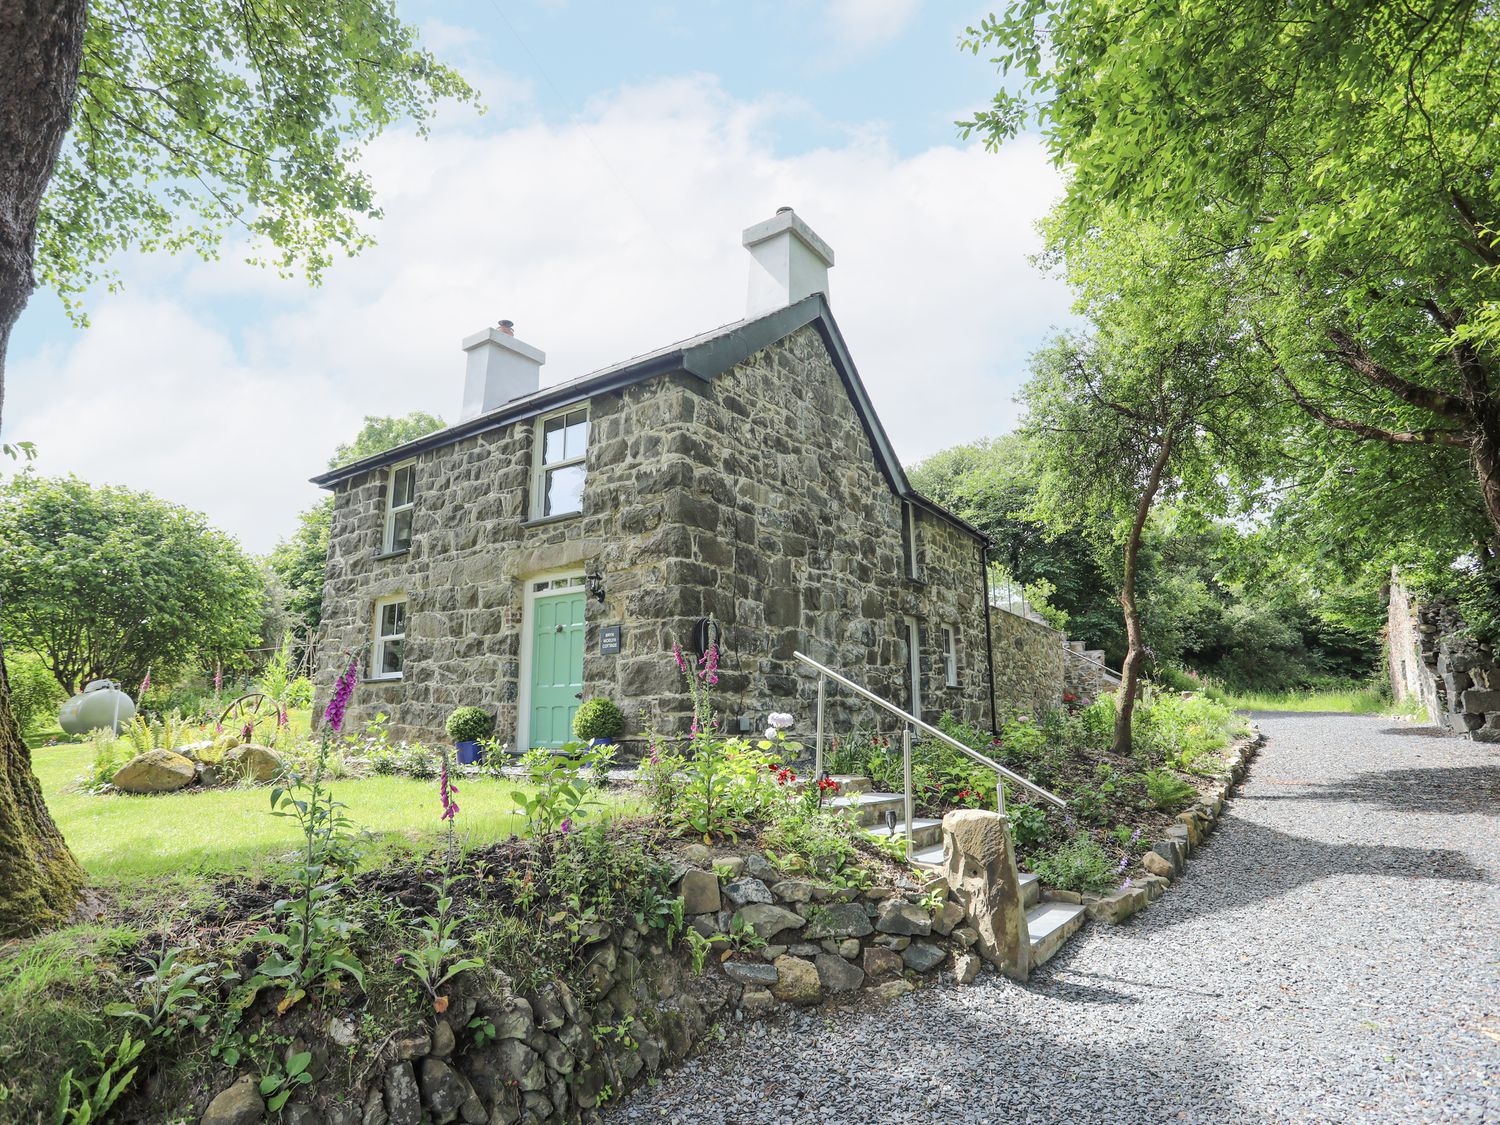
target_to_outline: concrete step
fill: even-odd
[[[920,866],[936,869],[944,867],[944,848],[941,839],[938,843],[917,849],[912,856],[912,862]]]
[[[903,794],[875,792],[867,792],[853,795],[836,797],[826,802],[824,807],[832,809],[854,809],[857,824],[865,826],[883,825],[887,819],[886,812],[894,812],[899,822],[904,819],[905,798]]]
[[[1040,900],[1041,890],[1041,885],[1037,876],[1030,873],[1020,873],[1018,881],[1021,894],[1023,908],[1028,909],[1037,905]]]
[[[1087,918],[1085,907],[1079,904],[1055,902],[1043,902],[1027,910],[1026,916],[1031,950],[1031,966],[1035,968],[1049,959],[1057,952],[1072,934],[1082,927]]]
[[[838,783],[842,794],[861,794],[870,792],[873,788],[871,778],[853,775],[831,774],[831,779]]]
[[[939,851],[939,863],[941,859],[942,833],[942,823],[940,819],[915,817],[913,821],[913,843],[916,851],[921,852],[936,846]],[[893,831],[888,829],[883,822],[868,826],[866,830],[872,836],[882,839],[905,839],[905,827],[904,820],[899,819]]]

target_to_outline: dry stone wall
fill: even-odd
[[[454,706],[473,703],[497,714],[497,738],[514,740],[521,689],[523,604],[528,582],[549,571],[594,569],[603,576],[605,600],[587,599],[584,694],[613,697],[626,712],[628,739],[651,726],[668,733],[685,731],[689,707],[670,653],[675,642],[687,646],[698,618],[712,617],[722,629],[721,710],[759,725],[769,710],[793,710],[808,731],[816,682],[791,657],[798,648],[898,702],[910,701],[905,617],[921,623],[924,712],[930,719],[945,709],[979,726],[990,720],[979,541],[931,512],[919,515],[920,580],[905,577],[901,503],[882,474],[862,424],[817,329],[807,326],[708,383],[687,375],[662,376],[593,398],[583,515],[555,521],[530,520],[527,512],[534,423],[523,421],[424,452],[417,458],[416,503],[411,550],[393,557],[380,555],[387,469],[374,470],[340,486],[335,496],[317,681],[324,700],[347,652],[370,646],[376,599],[401,594],[408,599],[404,678],[363,683],[349,711],[352,724],[385,712],[395,737],[441,742],[443,719]],[[948,686],[942,629],[946,624],[958,632],[958,685]],[[837,693],[830,693],[831,726],[858,721],[862,713]],[[620,653],[600,653],[600,629],[621,625]]]
[[[1396,575],[1392,577],[1388,607],[1387,648],[1393,695],[1398,702],[1416,698],[1427,710],[1431,717],[1454,733],[1487,742],[1500,742],[1500,665],[1491,646],[1474,639],[1455,607],[1439,602],[1419,603]]]

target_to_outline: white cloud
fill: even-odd
[[[921,0],[829,0],[826,15],[833,32],[847,53],[855,53],[890,42],[900,36],[912,22],[921,5]]]
[[[1048,326],[1066,320],[1068,297],[1060,283],[1040,278],[1026,259],[1039,244],[1033,227],[1060,186],[1038,145],[1022,140],[997,155],[947,145],[902,158],[875,133],[859,131],[838,146],[780,156],[769,139],[780,104],[732,100],[709,77],[686,77],[622,90],[565,125],[448,114],[429,140],[394,132],[372,148],[367,159],[386,213],[375,248],[336,267],[316,290],[226,259],[212,263],[127,265],[126,292],[95,299],[90,330],[11,360],[6,433],[40,445],[39,470],[143,487],[205,512],[256,551],[268,549],[318,493],[306,481],[368,413],[395,414],[421,408],[455,420],[463,373],[459,339],[503,316],[516,320],[519,336],[548,352],[544,382],[561,381],[741,316],[749,261],[740,245],[740,230],[789,203],[837,250],[831,300],[856,362],[897,449],[909,463],[944,446],[1009,428],[1027,356]]]

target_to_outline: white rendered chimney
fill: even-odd
[[[747,316],[753,317],[793,304],[814,293],[820,292],[827,296],[829,291],[828,270],[834,263],[834,251],[789,207],[781,207],[773,218],[747,228],[743,233],[743,243],[753,257],[749,282]]]
[[[511,400],[538,391],[540,384],[540,370],[545,361],[545,352],[515,338],[512,321],[502,319],[498,325],[465,338],[461,344],[466,354],[466,372],[460,421],[464,421],[488,412]]]

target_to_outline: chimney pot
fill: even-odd
[[[791,208],[779,207],[772,218],[747,228],[743,233],[742,242],[753,258],[748,290],[747,317],[754,317],[794,304],[815,293],[829,294],[828,272],[834,263],[834,252]]]
[[[503,319],[498,322],[499,330],[509,336],[514,336],[514,325],[513,321],[507,319]]]

